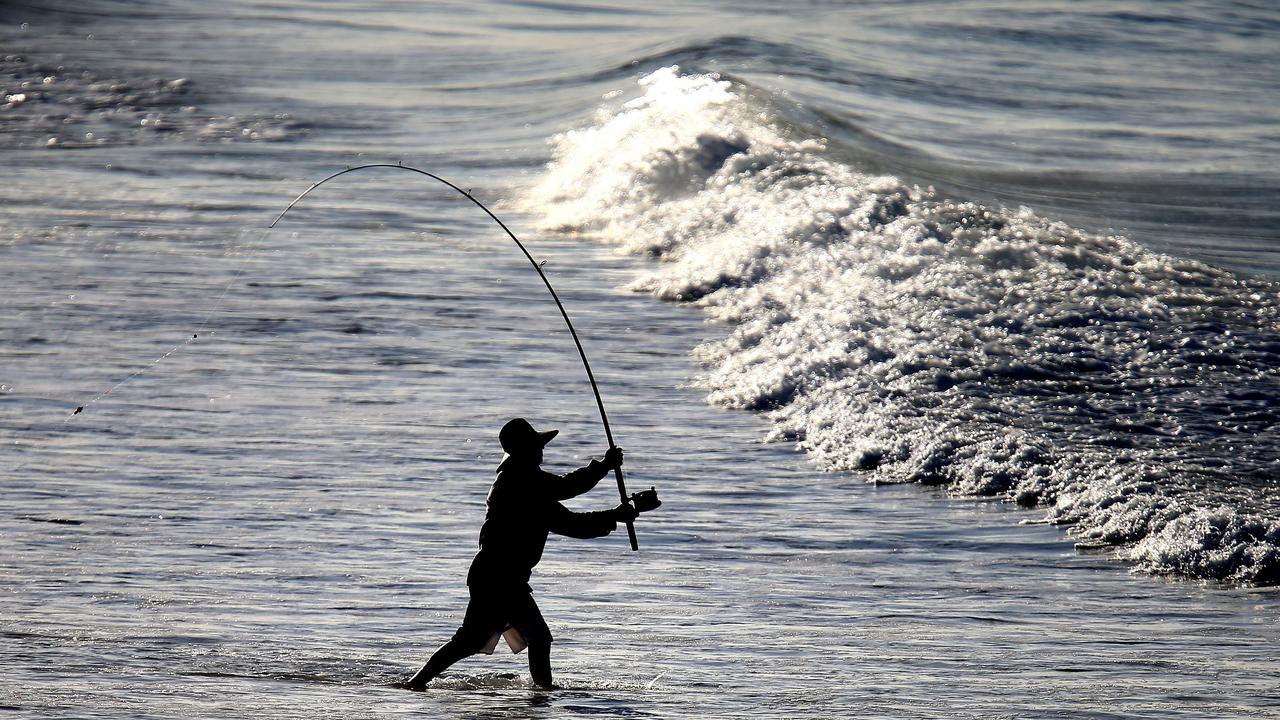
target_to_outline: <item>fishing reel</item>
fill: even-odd
[[[638,513],[644,513],[655,509],[661,506],[661,501],[658,497],[655,488],[651,487],[650,489],[634,493],[630,496],[629,501]]]

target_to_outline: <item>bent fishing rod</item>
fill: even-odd
[[[565,307],[542,267],[543,263],[538,262],[508,226],[484,204],[469,192],[442,177],[422,169],[397,163],[371,163],[351,167],[335,172],[313,184],[295,198],[266,228],[269,232],[300,202],[319,187],[341,176],[355,172],[376,169],[385,169],[412,172],[439,182],[466,198],[483,211],[497,224],[516,245],[536,272],[554,301],[572,338],[592,389],[609,447],[616,447],[608,418],[598,385],[581,341]],[[621,467],[615,467],[614,472],[621,501],[626,504],[630,504]],[[626,525],[631,548],[634,552],[639,549],[633,521],[627,521]]]
[[[364,170],[383,169],[406,171],[429,178],[443,184],[469,200],[487,214],[517,246],[537,273],[556,304],[573,340],[591,386],[609,447],[616,447],[598,385],[582,344],[574,326],[560,298],[539,263],[506,224],[468,191],[433,173],[400,163],[371,163],[347,168],[333,173],[313,184],[289,203],[264,230],[262,241],[293,208],[319,187],[343,175]],[[198,339],[201,333],[210,323],[235,280],[244,272],[242,268],[225,288],[206,315],[204,320],[190,336],[147,364],[140,367],[84,404],[76,406],[64,419],[64,424],[74,417]],[[640,511],[656,508],[660,504],[654,490],[642,491],[628,498],[622,471],[619,466],[614,471],[621,500],[624,504],[631,504]],[[633,521],[626,521],[628,536],[632,550],[639,550]]]

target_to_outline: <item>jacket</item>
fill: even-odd
[[[586,467],[574,471],[562,477],[542,470],[538,465],[509,458],[498,467],[498,475],[488,494],[486,518],[480,531],[479,548],[468,573],[467,584],[472,587],[498,587],[527,586],[533,568],[540,561],[549,532],[577,538],[592,538],[606,535],[616,529],[615,511],[573,512],[559,502],[590,491],[609,472],[604,464],[594,460]]]

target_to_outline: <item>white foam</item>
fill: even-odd
[[[771,412],[775,439],[792,439],[829,469],[866,471],[874,481],[946,483],[957,494],[1004,495],[1023,504],[1043,504],[1084,543],[1116,545],[1147,570],[1248,583],[1277,580],[1280,515],[1256,482],[1280,464],[1270,412],[1280,394],[1280,307],[1275,286],[1147,250],[1121,237],[1092,234],[1039,216],[1027,208],[1009,210],[950,200],[890,177],[865,174],[832,159],[822,140],[791,137],[771,123],[767,107],[743,98],[726,80],[664,68],[640,80],[642,95],[585,128],[555,138],[555,159],[526,201],[543,212],[548,227],[592,231],[630,251],[658,255],[664,262],[635,286],[662,298],[695,302],[734,330],[697,351],[710,370],[700,381],[716,404]]]

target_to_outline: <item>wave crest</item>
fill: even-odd
[[[1049,520],[1068,526],[1082,544],[1116,546],[1145,570],[1241,583],[1280,581],[1280,516],[1271,479],[1280,463],[1280,449],[1272,436],[1280,403],[1280,306],[1275,285],[1145,249],[1122,237],[1089,233],[1020,208],[1013,210],[948,199],[890,176],[866,174],[838,161],[822,139],[795,138],[772,123],[768,107],[716,75],[683,76],[672,66],[641,79],[642,95],[587,127],[555,138],[555,159],[527,199],[543,211],[548,227],[586,229],[631,251],[657,255],[665,262],[634,286],[664,299],[695,302],[733,331],[696,351],[709,370],[700,381],[716,404],[771,413],[774,439],[792,439],[830,470],[868,471],[876,481],[944,483],[956,494],[1005,496],[1024,505],[1045,505]]]

